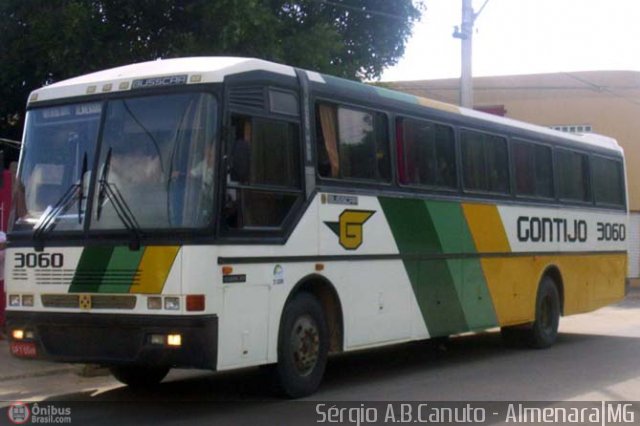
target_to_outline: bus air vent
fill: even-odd
[[[250,108],[264,110],[266,106],[265,91],[263,86],[245,86],[243,87],[232,87],[229,92],[229,102],[232,107]]]

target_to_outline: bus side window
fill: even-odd
[[[351,179],[386,182],[390,181],[391,173],[387,117],[383,113],[360,110],[319,102],[316,106],[316,122],[318,170],[319,176],[327,178]]]
[[[401,184],[435,187],[453,188],[457,186],[456,177],[454,132],[451,127],[423,120],[407,118],[399,118],[396,125],[403,130],[399,133],[402,147],[398,154],[405,156],[399,164],[403,169],[401,173]]]
[[[624,206],[624,178],[622,170],[622,163],[616,160],[593,156],[591,159],[591,168],[594,197],[597,205],[606,206]]]
[[[227,149],[227,186],[223,210],[224,221],[228,229],[255,228],[279,228],[301,195],[300,160],[298,129],[297,124],[280,120],[234,115],[231,123],[236,132]]]
[[[509,181],[508,160],[506,138],[468,130],[461,130],[463,179],[464,186],[467,190],[498,193],[509,193]]]
[[[559,197],[564,200],[582,202],[591,202],[591,194],[589,174],[589,160],[588,155],[569,150],[559,149],[556,152],[556,172],[558,177],[559,191]]]
[[[553,198],[553,178],[551,149],[547,146],[516,140],[512,143],[512,161],[514,166],[516,194],[523,196],[532,196],[544,198]]]

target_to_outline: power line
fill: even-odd
[[[591,87],[598,92],[605,92],[615,97],[626,101],[636,106],[640,106],[640,102],[615,92],[610,88],[606,86],[601,86],[594,83],[590,81],[583,77],[579,77],[573,74],[568,72],[564,72],[565,75],[573,79]]]

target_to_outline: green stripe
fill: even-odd
[[[422,261],[404,260],[404,264],[410,279],[414,293],[429,332],[432,337],[451,334],[464,331],[469,329],[456,289],[455,270],[459,270],[454,263],[458,261],[440,260],[426,260]],[[449,240],[444,246],[440,239],[426,202],[419,200],[380,197],[379,200],[401,254],[440,254],[449,249]]]
[[[493,304],[479,259],[447,260],[450,271],[455,283],[455,287],[468,327],[472,330],[484,329],[497,325],[497,320]],[[442,246],[445,253],[476,253],[476,248],[461,207],[460,203],[442,202],[428,202],[427,205]]]
[[[76,271],[69,290],[70,293],[89,293],[98,292],[105,271],[111,258],[113,251],[113,247],[88,247],[84,249],[79,261]]]
[[[102,279],[102,284],[100,285],[99,292],[104,293],[128,293],[132,284],[141,259],[144,253],[144,249],[136,250],[131,250],[127,247],[116,247],[113,252],[105,274]]]

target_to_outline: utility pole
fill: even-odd
[[[473,11],[472,0],[462,0],[462,17],[460,30],[456,26],[452,37],[461,39],[461,66],[460,89],[460,106],[468,108],[473,108],[473,86],[472,63],[472,51],[473,29],[475,21],[485,7],[489,0],[485,0],[485,2],[477,13]]]

